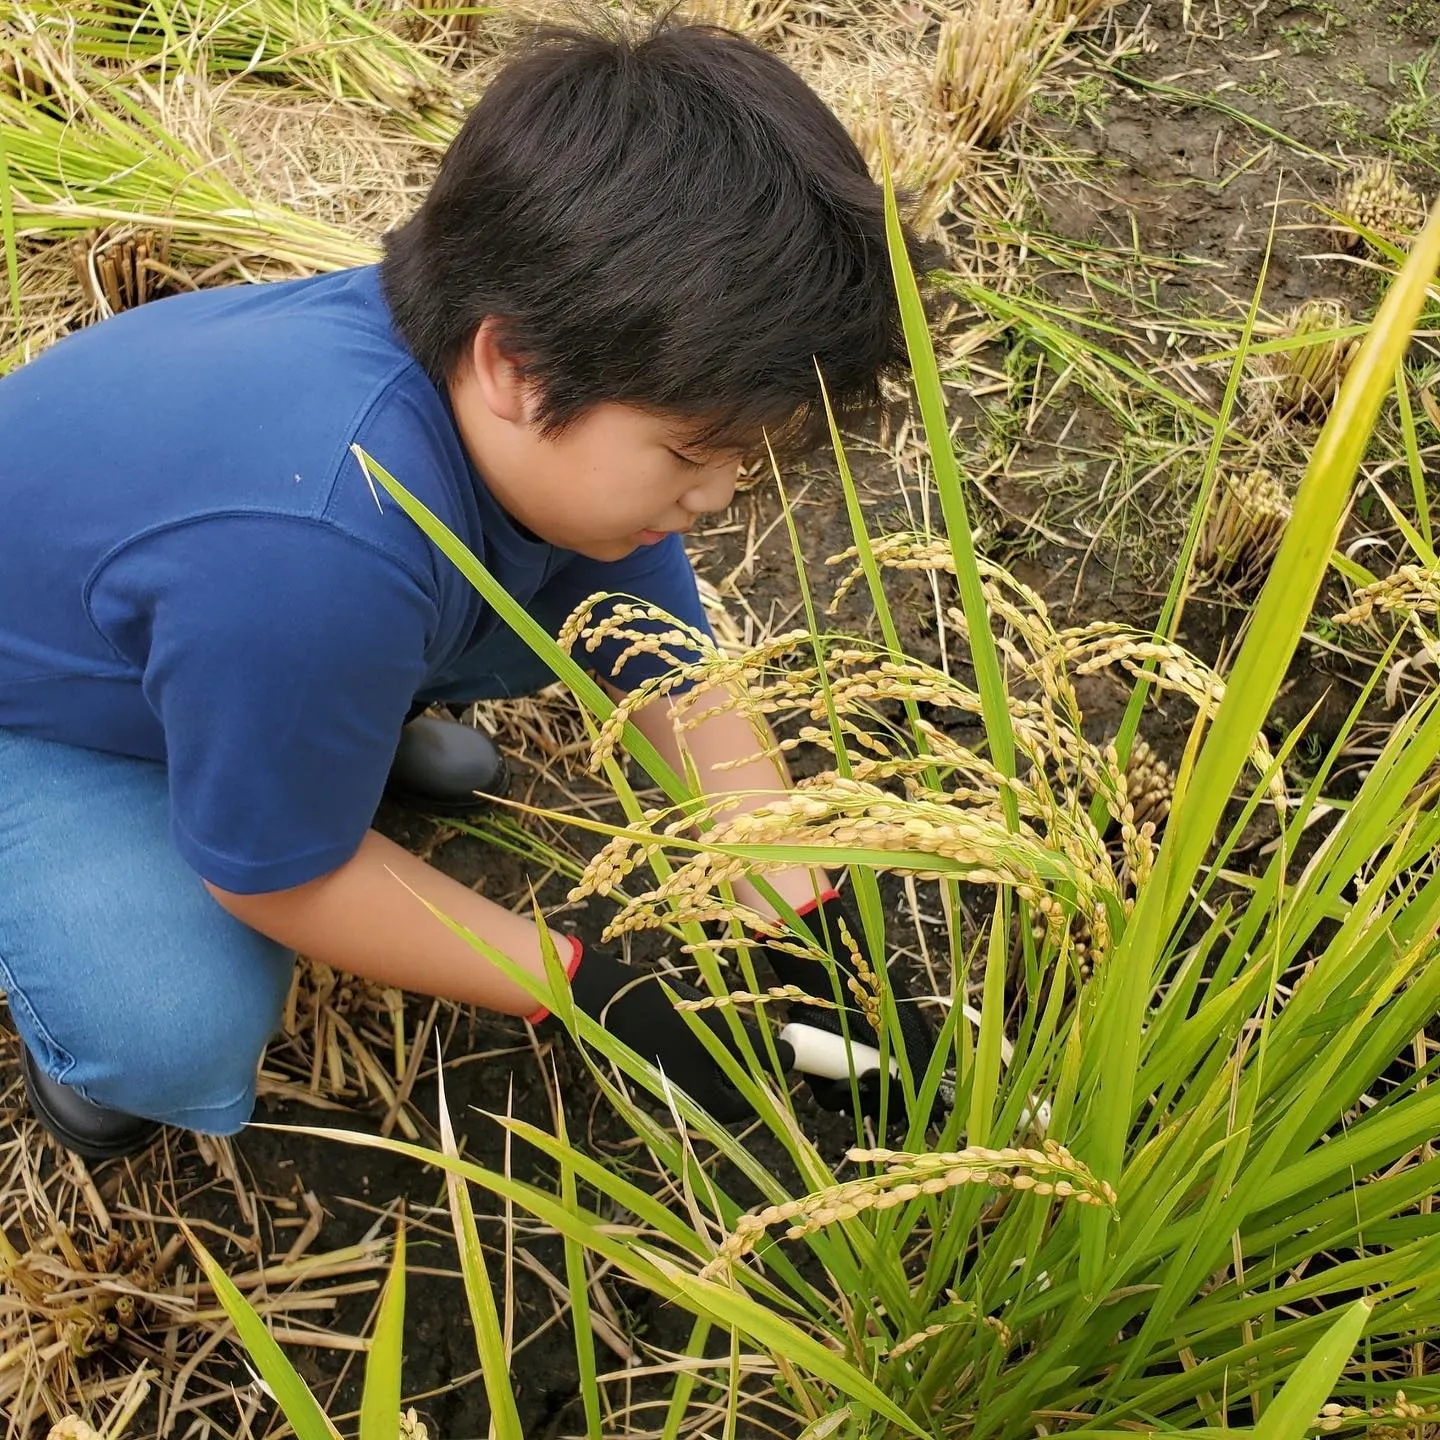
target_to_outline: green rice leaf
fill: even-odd
[[[904,241],[888,158],[884,165],[885,215],[891,263],[915,387],[956,570],[986,732],[995,766],[1007,777],[1016,774],[1013,727],[1004,682],[975,555],[973,534],[948,425],[942,386],[919,289]],[[1012,828],[1019,822],[1015,797],[1007,790],[1001,792],[1006,815]]]
[[[1414,503],[1423,544],[1417,551],[1424,564],[1436,564],[1430,507],[1425,482],[1425,472],[1403,362],[1396,368],[1396,392],[1400,423]]]
[[[181,1222],[180,1227],[245,1348],[299,1440],[340,1440],[339,1433],[270,1333],[265,1323],[188,1226]]]
[[[586,1270],[583,1246],[573,1237],[567,1236],[564,1240],[566,1274],[573,1317],[572,1324],[575,1342],[578,1375],[588,1440],[602,1440],[601,1420],[594,1333],[591,1327],[588,1274]],[[566,1158],[570,1151],[566,1132],[563,1105],[555,1105],[554,1110],[558,1130],[557,1141],[562,1150],[560,1160],[561,1198],[568,1210],[578,1209],[575,1167]]]
[[[1360,1298],[1341,1314],[1296,1368],[1279,1393],[1267,1408],[1252,1432],[1254,1440],[1304,1440],[1359,1341],[1372,1308],[1370,1302]]]
[[[491,1433],[498,1440],[525,1440],[510,1376],[509,1358],[484,1255],[476,1227],[473,1209],[463,1174],[447,1166],[445,1176],[453,1226],[460,1255],[464,1285],[491,1414]],[[439,1081],[439,1116],[443,1151],[447,1160],[459,1157],[445,1096],[443,1066],[436,1068]]]
[[[15,333],[19,334],[22,318],[22,313],[18,269],[17,235],[7,154],[6,125],[0,121],[0,239],[3,243],[8,292]]]
[[[403,1338],[406,1282],[406,1243],[403,1222],[397,1231],[391,1267],[383,1290],[365,1367],[359,1422],[359,1440],[398,1440],[402,1389]]]

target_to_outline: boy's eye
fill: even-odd
[[[672,455],[685,466],[690,469],[700,469],[704,468],[704,462],[693,458],[682,453],[672,447],[668,447]]]

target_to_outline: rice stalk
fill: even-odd
[[[123,227],[118,230],[102,230],[72,243],[71,254],[76,277],[89,300],[104,315],[111,315],[185,288],[187,281],[169,265],[169,236],[152,230]]]
[[[816,90],[846,126],[873,175],[879,177],[886,162],[913,225],[944,240],[941,222],[954,209],[956,186],[963,186],[968,207],[993,209],[1008,179],[992,153],[1068,31],[1068,22],[1055,22],[1043,2],[1032,6],[1023,0],[978,0],[978,6],[941,12],[938,33],[921,13],[851,25],[828,24],[826,7],[815,7],[809,24],[804,11],[766,34],[783,58]],[[965,69],[978,55],[992,71],[987,75]]]
[[[1267,576],[1291,514],[1291,505],[1282,483],[1266,468],[1223,474],[1215,492],[1214,504],[1201,535],[1196,562],[1199,570],[1217,580],[1225,580],[1240,589],[1257,589]]]
[[[992,149],[1024,110],[1044,71],[1070,27],[1068,23],[1057,26],[1047,0],[972,0],[956,17],[943,21],[938,35],[931,84],[932,100],[938,112],[945,116],[962,146]]]
[[[1072,21],[1076,28],[1082,28],[1090,24],[1101,13],[1116,4],[1119,0],[1051,0],[1051,15],[1057,21]]]
[[[795,20],[795,0],[687,0],[680,12],[688,22],[716,26],[738,32],[757,42],[776,35]]]
[[[404,40],[420,48],[425,54],[441,61],[451,70],[465,70],[481,55],[492,53],[502,41],[494,33],[498,27],[496,22],[518,17],[521,7],[480,3],[476,0],[385,0],[371,6],[372,12],[384,13],[387,28]]]
[[[1284,337],[1297,343],[1272,351],[1267,358],[1274,402],[1281,417],[1291,416],[1319,420],[1328,414],[1358,346],[1355,340],[1336,333],[1351,324],[1349,309],[1339,300],[1319,298],[1305,301],[1291,310],[1284,324]]]
[[[295,967],[282,1015],[280,1033],[267,1050],[261,1080],[268,1090],[341,1107],[380,1106],[410,1140],[420,1136],[408,1097],[423,1050],[423,1035],[408,1034],[403,992],[342,973],[302,956]]]

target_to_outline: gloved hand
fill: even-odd
[[[834,959],[845,1004],[844,1029],[838,1010],[790,1002],[789,1019],[837,1035],[848,1033],[850,1041],[879,1048],[879,1039],[852,987],[852,980],[874,993],[856,974],[851,947],[841,936],[842,920],[853,945],[875,975],[884,977],[896,1004],[901,1039],[917,1091],[922,1082],[937,1041],[933,1027],[903,985],[868,952],[863,925],[855,906],[833,889],[819,898],[797,908],[797,912],[820,949]],[[762,949],[780,984],[797,986],[819,999],[835,999],[835,987],[826,965],[819,959],[798,955],[771,942]],[[806,1080],[817,1104],[828,1110],[849,1114],[853,1105],[851,1080],[810,1077]],[[861,1078],[857,1085],[862,1113],[878,1121],[880,1113],[881,1076],[877,1068]],[[904,1089],[898,1077],[892,1075],[889,1087],[888,1119],[904,1120]],[[892,1036],[890,1056],[898,1061]]]
[[[661,986],[659,974],[638,970],[601,951],[586,952],[577,938],[568,936],[574,954],[566,968],[575,1005],[611,1034],[651,1061],[713,1117],[727,1124],[754,1118],[754,1110],[728,1079]],[[691,1012],[739,1057],[728,1023],[717,1008]],[[665,981],[680,1000],[699,1000],[703,993],[666,975]],[[776,1039],[776,1049],[783,1066],[789,1070],[794,1060],[789,1046]],[[759,1033],[747,1024],[757,1056],[766,1053]],[[543,1008],[527,1018],[537,1026],[551,1015]]]

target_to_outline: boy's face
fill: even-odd
[[[617,560],[671,532],[688,530],[700,515],[727,507],[736,487],[740,458],[736,452],[702,454],[688,442],[684,423],[620,403],[602,403],[588,410],[558,435],[544,436],[535,420],[535,391],[505,358],[486,322],[475,339],[470,362],[450,380],[450,396],[463,442],[492,495],[511,517],[545,541],[600,561]]]

